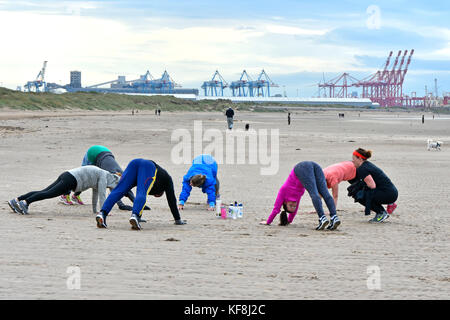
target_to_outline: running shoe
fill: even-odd
[[[316,230],[323,230],[329,223],[329,222],[325,215],[323,215],[319,220],[319,224],[316,228]]]
[[[341,223],[340,219],[336,215],[334,216],[330,219],[330,223],[328,227],[327,226],[327,230],[333,230],[337,229],[337,228]]]
[[[97,227],[100,228],[107,228],[106,219],[106,214],[105,216],[103,212],[100,212],[96,217]]]
[[[78,195],[73,194],[71,198],[72,205],[73,204],[85,205],[84,204],[84,202],[82,201],[80,196]]]
[[[28,204],[24,201],[26,200],[23,200],[19,201],[18,205],[20,209],[20,211],[21,213],[26,215],[27,213],[28,215]]]
[[[13,199],[8,201],[8,205],[9,205],[13,212],[23,214],[20,210],[20,208],[16,199]]]
[[[380,213],[377,213],[373,219],[369,220],[369,222],[376,223],[380,223],[386,220],[389,216],[389,214],[385,211],[384,211]]]
[[[387,207],[387,212],[388,214],[392,214],[396,208],[397,207],[396,203],[391,203],[393,204],[388,204]]]
[[[131,225],[133,230],[141,230],[140,219],[141,218],[137,215],[136,214],[132,214],[130,219],[129,220],[129,221]]]
[[[68,195],[62,195],[59,197],[59,201],[64,204],[67,205],[71,205],[75,204],[71,201],[69,193]]]

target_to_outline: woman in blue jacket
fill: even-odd
[[[218,168],[217,163],[211,155],[203,154],[194,158],[193,163],[187,173],[183,178],[182,189],[179,199],[179,209],[182,211],[193,187],[202,187],[202,192],[207,194],[208,202],[210,211],[215,209],[215,204],[216,200],[219,196],[219,181],[217,178],[217,172]]]

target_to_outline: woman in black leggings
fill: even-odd
[[[371,150],[366,150],[359,148],[353,152],[352,161],[357,169],[356,170],[356,180],[363,180],[367,186],[363,199],[356,200],[360,203],[365,206],[365,214],[369,215],[370,211],[374,211],[376,214],[374,218],[369,221],[379,223],[387,219],[389,215],[384,208],[382,204],[392,204],[398,199],[398,191],[392,182],[383,171],[368,160],[372,154]]]
[[[92,209],[94,213],[97,213],[97,201],[101,208],[106,198],[106,189],[108,188],[113,189],[118,184],[120,177],[107,171],[91,165],[88,165],[63,172],[55,181],[43,190],[30,192],[8,201],[8,204],[14,212],[24,214],[28,214],[28,208],[30,204],[34,202],[57,197],[71,191],[77,192],[87,190],[92,188]]]
[[[46,188],[40,191],[33,191],[18,197],[17,199],[13,199],[7,202],[12,210],[23,214],[27,214],[29,205],[34,202],[52,198],[56,197],[67,192],[68,191],[75,190],[77,185],[77,181],[73,175],[66,171],[59,176],[53,183]]]

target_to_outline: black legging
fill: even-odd
[[[371,192],[370,210],[371,210],[378,214],[382,213],[386,209],[381,205],[385,204],[389,204],[393,203],[397,200],[398,196],[398,191],[395,186],[390,187],[392,188],[386,189],[381,190],[376,188]],[[366,207],[367,202],[367,198],[365,197],[357,201]],[[369,211],[366,211],[366,214],[369,214]]]
[[[55,182],[54,182],[46,188],[40,191],[33,191],[18,197],[18,201],[25,200],[28,205],[34,202],[52,198],[54,198],[76,189],[77,185],[77,181],[73,175],[66,171],[59,176]]]

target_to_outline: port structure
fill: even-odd
[[[43,92],[47,91],[47,87],[45,79],[45,74],[47,63],[47,61],[44,61],[42,69],[39,72],[35,80],[29,81],[24,85],[24,90],[27,92]]]
[[[398,106],[403,106],[406,98],[403,94],[403,86],[406,75],[414,53],[414,48],[410,51],[406,50],[399,50],[393,62],[391,63],[393,56],[393,51],[390,52],[383,68],[368,76],[360,80],[353,77],[346,72],[337,77],[323,83],[318,84],[319,88],[328,91],[330,98],[345,98],[350,97],[348,91],[350,87],[362,88],[361,98],[369,98],[374,103],[378,103],[381,107]]]
[[[224,92],[224,89],[228,87],[229,86],[228,84],[220,74],[218,70],[216,70],[211,80],[203,82],[202,86],[201,87],[204,91],[204,95],[207,96],[223,96]]]
[[[120,76],[116,79],[109,81],[96,84],[86,87],[86,89],[96,89],[109,84],[111,87],[111,89],[132,89],[138,92],[147,93],[147,92],[170,93],[176,88],[181,86],[174,81],[170,76],[166,70],[165,70],[160,79],[155,79],[148,70],[145,74],[140,76],[140,78],[126,81],[124,76]]]
[[[232,91],[232,96],[237,97],[235,96],[241,97],[245,97],[249,96],[249,83],[254,80],[247,74],[246,70],[243,70],[240,77],[238,81],[233,81],[230,86],[230,88]]]
[[[346,98],[350,97],[348,92],[350,87],[352,87],[356,83],[360,81],[347,73],[344,73],[330,80],[323,83],[319,83],[319,90],[322,89],[326,92],[328,90],[328,97],[337,98]]]
[[[249,86],[249,92],[251,97],[270,97],[270,88],[273,87],[279,87],[279,85],[274,83],[263,69],[256,80],[252,81],[250,81]]]
[[[381,107],[398,106],[403,105],[403,83],[415,49],[412,49],[406,61],[408,50],[404,50],[403,55],[401,50],[399,50],[390,70],[388,69],[392,55],[392,50],[389,56],[382,71],[378,71],[374,74],[356,83],[355,87],[362,87],[362,98],[370,98],[372,102],[379,103]]]

